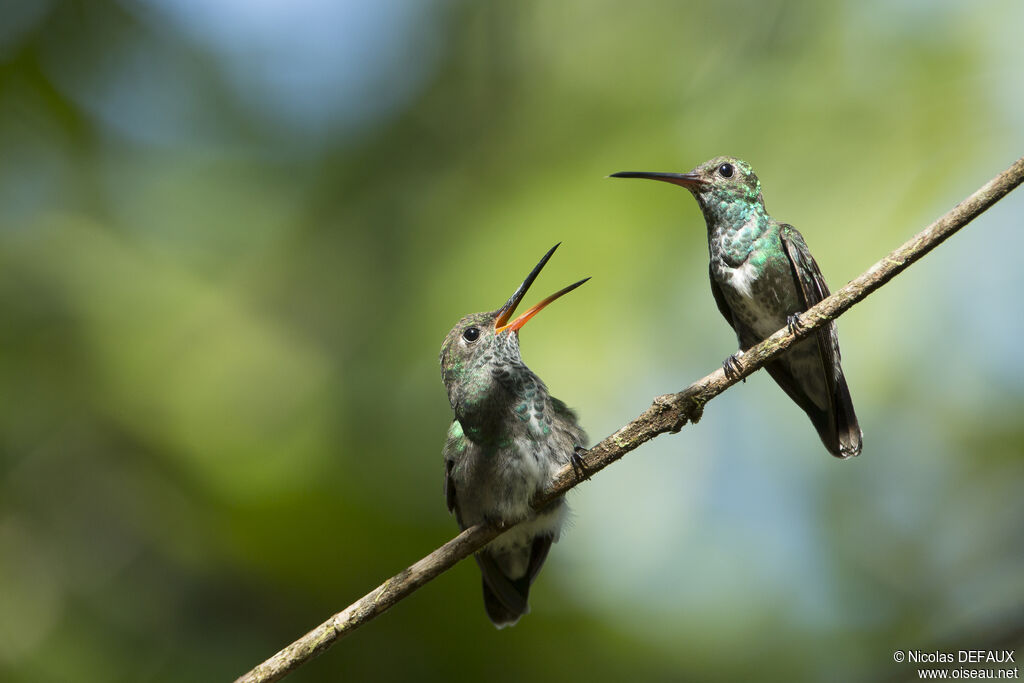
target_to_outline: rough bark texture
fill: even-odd
[[[736,375],[729,377],[720,368],[678,393],[660,396],[639,416],[582,455],[588,474],[592,475],[658,435],[678,431],[689,422],[699,421],[706,403],[783,352],[794,343],[843,313],[921,258],[1024,181],[1024,162],[1022,158],[918,234],[875,264],[864,273],[801,315],[795,334],[784,328],[747,351],[738,362]],[[508,528],[491,525],[478,525],[468,529],[309,632],[236,680],[236,683],[262,683],[279,680],[303,663],[324,651],[338,640],[392,606],[429,581],[471,555]],[[539,509],[579,483],[571,466],[566,466],[557,475],[551,485],[533,504]]]

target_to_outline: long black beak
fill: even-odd
[[[637,178],[652,179],[667,182],[691,189],[694,189],[708,182],[695,173],[670,173],[648,172],[618,172],[608,177],[623,178]]]
[[[494,324],[496,332],[501,332],[507,329],[517,331],[531,318],[550,303],[585,283],[589,277],[579,281],[558,291],[532,307],[510,323],[508,321],[534,281],[560,244],[558,243],[548,251],[504,305],[498,311]]]

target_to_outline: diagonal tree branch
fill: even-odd
[[[1024,161],[1024,156],[940,218],[845,286],[799,316],[799,324],[795,333],[782,329],[744,353],[735,376],[727,378],[721,367],[678,393],[660,396],[638,417],[587,451],[583,458],[588,473],[594,474],[656,436],[668,432],[677,432],[689,422],[697,423],[707,402],[782,353],[794,343],[841,314],[882,286],[998,201],[1024,181]],[[470,528],[384,583],[236,680],[236,683],[262,683],[279,680],[299,666],[328,648],[335,642],[400,601],[417,589],[481,548],[513,525],[481,525]],[[556,476],[553,482],[533,503],[534,510],[541,508],[576,485],[578,481],[571,466],[566,465]]]

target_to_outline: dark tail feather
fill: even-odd
[[[830,446],[830,451],[838,457],[843,458],[855,457],[861,453],[863,436],[855,413],[851,396],[846,379],[839,371],[833,399],[835,418],[835,450]]]
[[[811,403],[805,410],[815,426],[823,443],[832,455],[841,459],[845,459],[857,456],[862,450],[862,435],[854,409],[848,386],[840,370],[832,397],[832,410],[827,412],[819,410]]]
[[[537,536],[529,550],[530,556],[526,574],[516,579],[511,579],[501,569],[493,556],[486,550],[476,553],[475,558],[481,570],[484,604],[488,617],[497,628],[515,625],[521,617],[529,612],[528,599],[530,586],[540,569],[547,555],[553,540],[551,536]]]
[[[764,366],[769,374],[794,402],[807,414],[817,431],[821,440],[831,454],[842,459],[853,457],[860,453],[862,446],[862,434],[860,430],[847,383],[840,369],[832,396],[832,411],[823,411],[809,398],[783,362],[775,361]]]
[[[491,589],[486,578],[482,582],[485,609],[488,617],[497,628],[515,625],[521,616],[529,612],[529,608],[525,601],[528,596],[529,587],[525,585],[521,606],[516,609],[509,608]]]
[[[475,558],[481,570],[484,601],[485,609],[490,620],[499,628],[515,624],[521,616],[528,612],[529,581],[527,576],[512,580],[504,574],[490,553],[485,550],[476,554]]]

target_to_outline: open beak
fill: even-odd
[[[618,172],[608,177],[625,178],[641,178],[658,180],[671,183],[677,185],[690,189],[695,189],[708,182],[695,173],[669,173],[647,172]]]
[[[549,296],[523,313],[511,322],[508,322],[520,302],[527,292],[529,288],[560,244],[558,243],[548,251],[504,305],[499,310],[494,323],[496,333],[500,333],[506,330],[517,331],[523,327],[527,322],[549,304],[585,283],[589,277],[572,284]]]

